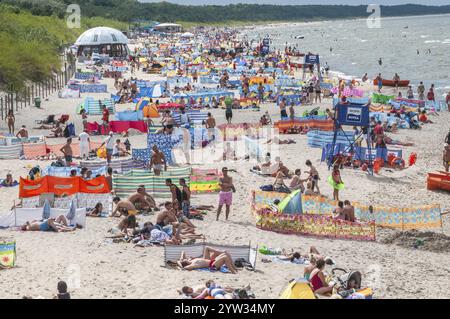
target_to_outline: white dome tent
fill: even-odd
[[[78,48],[77,55],[79,56],[83,54],[88,55],[92,55],[93,53],[106,54],[112,57],[124,57],[128,56],[129,52],[127,44],[128,44],[128,39],[121,31],[107,27],[95,27],[97,28],[90,29],[86,31],[76,40],[75,44]]]

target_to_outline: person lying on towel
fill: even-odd
[[[203,256],[199,258],[186,258],[184,250],[179,260],[177,263],[182,269],[187,270],[191,270],[207,268],[212,271],[219,270],[225,265],[231,273],[236,274],[237,270],[234,265],[231,255],[225,251],[219,251],[212,248],[206,245]]]
[[[76,230],[76,227],[69,227],[66,217],[63,215],[61,215],[56,218],[57,219],[51,218],[40,221],[26,222],[21,228],[22,231],[44,231],[49,232],[47,231],[62,232],[68,232]],[[79,227],[79,225],[76,226]]]

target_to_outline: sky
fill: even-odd
[[[406,4],[408,3],[428,5],[450,5],[450,0],[169,0],[169,2],[180,4],[198,5],[209,4],[213,4],[218,5],[234,3],[250,3],[267,4],[290,5],[315,4],[334,4],[361,5],[365,5],[375,3],[375,4],[390,5]],[[138,0],[144,2],[161,2],[161,0]]]

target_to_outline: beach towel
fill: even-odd
[[[45,156],[47,153],[47,147],[45,142],[41,143],[31,143],[23,144],[23,154],[26,160],[27,159],[33,159],[40,156]]]
[[[16,256],[16,242],[0,242],[0,269],[5,268],[12,268],[15,266]]]
[[[121,112],[117,112],[115,115],[116,120],[119,121],[142,121],[143,119],[143,111],[125,111]]]

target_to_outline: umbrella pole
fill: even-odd
[[[17,227],[17,218],[16,207],[15,200],[13,201],[14,209],[14,220],[15,218],[14,226]]]

